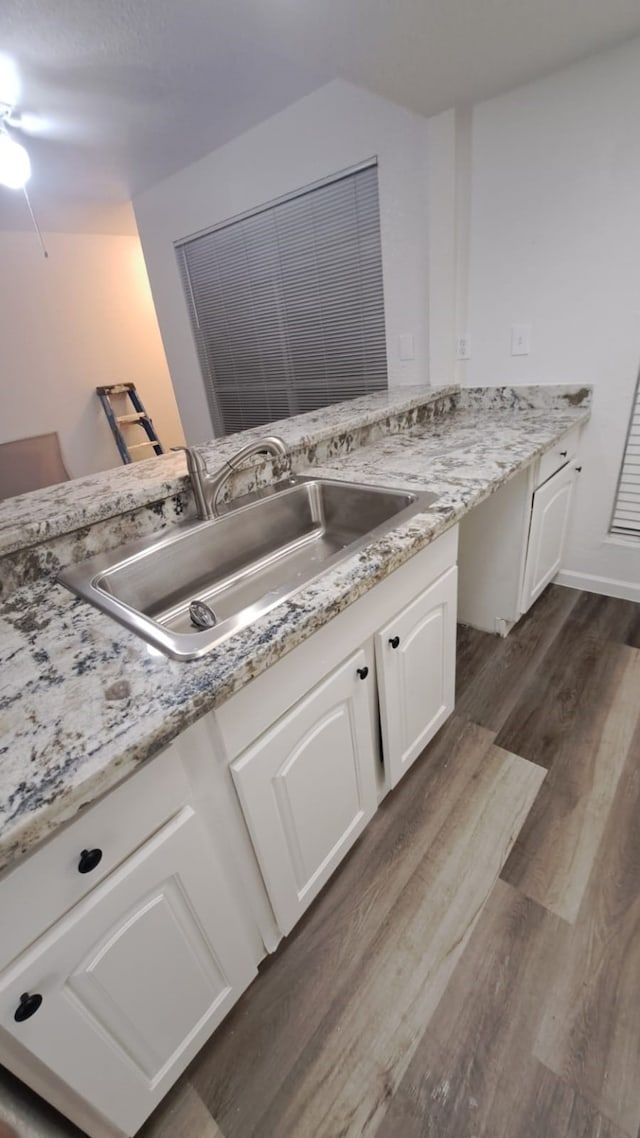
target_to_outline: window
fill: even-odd
[[[377,165],[371,164],[183,242],[177,250],[205,386],[216,434],[227,434],[388,387],[378,196]]]
[[[612,533],[630,536],[640,536],[640,377],[636,390],[617,492],[611,528]]]

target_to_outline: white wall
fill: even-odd
[[[134,207],[167,356],[188,441],[202,441],[213,433],[173,246],[173,242],[372,157],[378,157],[383,264],[390,385],[428,382],[427,120],[343,81],[332,82],[135,199]],[[415,360],[399,360],[398,336],[410,332],[415,341]]]
[[[184,442],[138,237],[55,233],[44,234],[50,257],[44,260],[34,233],[0,231],[0,347],[2,367],[0,390],[0,442],[58,430],[67,469],[73,477],[122,464],[95,391],[97,385],[129,380],[136,383],[164,446]]]
[[[469,297],[469,328],[472,357],[465,367],[465,382],[472,384],[585,383],[595,386],[593,417],[584,441],[583,464],[563,581],[587,588],[640,598],[640,545],[609,539],[608,528],[640,355],[640,39],[477,107],[473,112],[472,205]],[[510,356],[510,324],[532,323],[532,351],[527,357]]]
[[[470,108],[455,108],[442,113],[429,119],[428,182],[428,230],[429,380],[430,384],[461,382],[461,364],[457,357],[457,337],[467,333],[467,319],[472,122]]]

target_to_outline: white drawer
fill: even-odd
[[[546,453],[540,458],[537,471],[535,475],[534,484],[536,488],[543,484],[568,462],[576,456],[580,434],[581,426],[576,426],[565,435]]]
[[[0,879],[0,971],[92,889],[178,810],[189,797],[189,783],[173,747],[166,752],[153,759],[94,805],[86,809]],[[101,851],[92,858],[98,863],[84,873],[79,870],[83,852]],[[83,864],[91,864],[93,859],[85,857]]]

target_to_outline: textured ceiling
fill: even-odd
[[[46,212],[52,203],[108,205],[115,219],[114,204],[125,200],[339,75],[426,114],[491,96],[640,32],[639,0],[432,0],[118,0],[3,0],[0,6],[0,100],[14,101],[31,120],[29,145],[34,171],[30,188],[34,203]],[[26,205],[19,196],[0,189],[0,226],[15,226]]]
[[[45,0],[1,0],[0,15],[0,100],[16,101],[21,112],[35,117],[28,144],[34,170],[29,190],[45,221],[52,199],[59,214],[60,199],[77,198],[98,202],[123,201],[317,87],[325,79],[310,66],[282,56],[260,43],[256,30],[240,17],[241,4],[203,0]],[[0,189],[0,226],[13,227],[26,206],[19,196]]]

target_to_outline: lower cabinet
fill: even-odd
[[[395,786],[453,710],[455,698],[455,672],[457,569],[453,567],[376,634],[375,643],[384,761],[388,768],[391,788]]]
[[[266,887],[280,930],[287,935],[363,830],[377,807],[379,750],[371,728],[379,712],[386,790],[394,787],[454,709],[457,569],[450,565],[429,585],[397,612],[379,629],[384,612],[372,609],[369,640],[281,715],[279,720],[231,762],[231,772]],[[294,657],[280,663],[280,687],[285,693],[297,673]]]
[[[575,427],[564,436],[536,462],[505,483],[499,490],[468,513],[460,524],[459,593],[459,619],[461,623],[504,636],[530,607],[562,568],[565,542],[570,519],[575,479],[582,466],[575,464],[581,428]]]
[[[0,913],[12,935],[0,939],[0,1061],[94,1138],[119,1138],[134,1135],[254,977],[266,947],[290,931],[370,821],[383,795],[397,782],[454,707],[457,529],[451,529],[382,581],[151,761],[0,878]]]
[[[352,655],[231,765],[232,774],[265,883],[280,929],[287,935],[375,813],[377,802],[370,709],[375,678],[363,650]]]
[[[5,1031],[124,1134],[133,1135],[257,972],[243,941],[228,888],[214,860],[208,838],[192,808],[187,805],[164,827],[4,973],[0,986],[0,1021]]]
[[[569,519],[575,481],[575,465],[569,463],[534,492],[522,594],[522,611],[526,612],[560,569]]]

